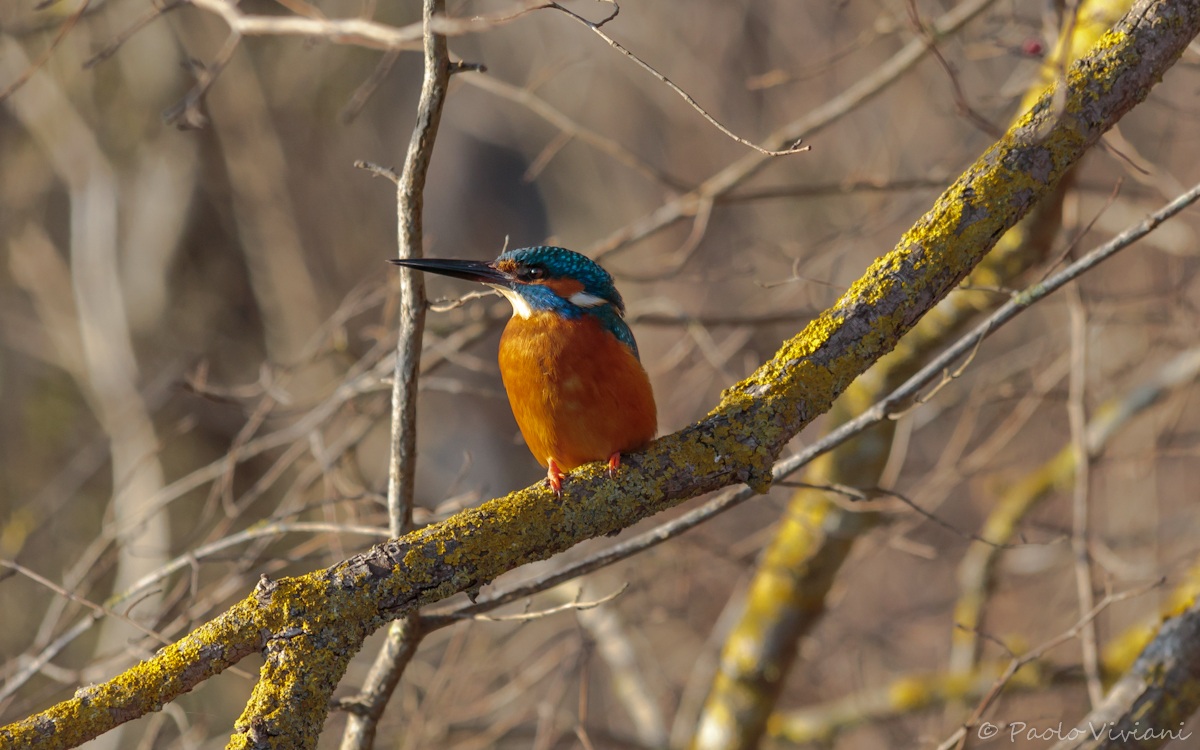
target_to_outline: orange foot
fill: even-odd
[[[553,458],[548,458],[547,478],[550,486],[556,494],[561,497],[562,493],[562,481],[565,475]]]
[[[616,478],[618,469],[620,465],[620,452],[615,452],[608,458],[608,473],[611,478]]]

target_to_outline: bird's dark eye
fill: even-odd
[[[539,280],[545,277],[546,273],[545,269],[539,266],[524,266],[517,271],[516,275],[518,280],[524,282],[530,282]]]

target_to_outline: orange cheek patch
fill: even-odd
[[[567,278],[568,279],[554,279],[545,281],[544,284],[562,298],[568,299],[573,295],[584,290],[584,285],[580,282],[576,280]]]

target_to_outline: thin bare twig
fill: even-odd
[[[399,331],[393,380],[388,495],[389,531],[395,538],[412,530],[415,493],[417,396],[423,333],[427,302],[422,274],[412,269],[401,269]],[[424,75],[417,116],[403,170],[397,183],[398,243],[400,258],[420,258],[423,245],[423,197],[425,184],[445,100],[451,69],[446,37],[432,30],[433,20],[444,12],[445,0],[424,0]],[[405,668],[424,635],[420,613],[415,612],[391,623],[385,644],[378,653],[356,702],[363,708],[350,714],[340,747],[344,750],[367,750],[373,746],[378,723]]]
[[[1139,596],[1161,585],[1163,581],[1157,580],[1120,593],[1108,595],[1089,610],[1083,613],[1078,621],[1072,627],[1023,654],[1018,656],[1014,654],[1007,668],[994,682],[992,688],[978,705],[966,722],[949,738],[939,746],[939,750],[964,747],[970,729],[977,725],[984,714],[1000,694],[1006,684],[1022,666],[1041,659],[1045,654],[1066,642],[1079,636],[1082,631],[1092,624],[1097,616],[1111,605]]]
[[[242,12],[236,3],[225,0],[187,0],[191,5],[219,16],[229,27],[232,32],[246,36],[294,36],[324,39],[332,43],[383,49],[415,49],[423,38],[426,29],[443,37],[477,33],[514,21],[531,12],[548,7],[545,3],[533,0],[515,3],[513,7],[490,14],[480,14],[467,18],[449,18],[441,14],[429,20],[400,27],[395,27],[361,18],[332,19],[320,17],[253,15]]]
[[[17,574],[23,576],[52,591],[59,596],[81,605],[90,610],[96,615],[100,617],[106,616],[118,619],[157,642],[165,645],[172,642],[159,632],[142,624],[136,620],[112,608],[97,604],[57,584],[25,566],[11,560],[0,559],[0,567],[7,568]],[[0,694],[0,701],[12,693],[11,692],[6,684]]]
[[[90,0],[83,0],[79,7],[64,20],[54,38],[38,58],[27,65],[24,71],[0,92],[0,104],[29,81],[32,76],[48,61],[62,41],[88,9],[90,4]]]
[[[599,259],[652,235],[695,213],[703,199],[718,199],[749,179],[770,161],[764,153],[748,153],[711,176],[690,192],[667,201],[644,217],[623,227],[585,250],[586,254]],[[930,50],[925,39],[913,39],[870,75],[847,87],[840,95],[776,130],[764,140],[778,148],[784,148],[827,127],[880,93],[907,71],[911,70]],[[956,32],[989,7],[996,0],[970,0],[954,7],[931,24],[931,33],[938,38]]]
[[[954,93],[955,103],[958,111],[985,133],[994,138],[1000,137],[1004,131],[981,114],[970,104],[958,78],[958,74],[942,54],[937,44],[937,38],[922,21],[914,0],[909,0],[906,4],[910,22],[916,31],[925,39],[931,53],[950,80]]]
[[[1087,414],[1085,405],[1088,352],[1087,339],[1087,317],[1082,294],[1077,283],[1068,286],[1069,302],[1071,357],[1067,408],[1074,464],[1071,546],[1074,566],[1077,597],[1081,613],[1089,611],[1095,604],[1089,549],[1089,523],[1090,455],[1086,445],[1087,425]],[[1080,632],[1080,646],[1089,697],[1093,708],[1099,705],[1103,698],[1096,628],[1094,621],[1084,624]]]
[[[355,91],[348,102],[340,110],[338,117],[343,124],[348,124],[354,121],[374,92],[386,77],[400,57],[401,50],[397,49],[386,50],[382,56],[371,74]]]
[[[586,601],[582,601],[583,588],[581,587],[572,601],[546,609],[533,612],[524,612],[519,614],[494,616],[479,614],[473,616],[473,619],[497,622],[522,622],[544,618],[544,617],[566,611],[574,611],[591,609],[614,600],[627,590],[629,584],[625,583],[616,591],[599,599]]]
[[[581,141],[604,153],[649,179],[677,192],[683,191],[685,187],[682,181],[652,166],[617,142],[576,122],[528,89],[518,87],[490,76],[472,76],[465,79],[473,86],[523,106],[558,129],[562,134]]]
[[[332,19],[321,16],[271,16],[246,14],[235,3],[225,0],[177,0],[161,9],[165,12],[185,3],[217,15],[229,26],[230,34],[214,63],[202,67],[196,85],[181,102],[164,113],[165,120],[182,128],[202,127],[206,120],[199,112],[199,105],[244,36],[293,36],[322,39],[334,43],[387,50],[389,54],[343,114],[353,115],[355,106],[366,98],[390,65],[389,61],[397,51],[415,48],[427,30],[441,37],[481,32],[513,21],[533,11],[546,8],[544,3],[527,0],[500,12],[468,18],[447,18],[441,13],[426,22],[400,27],[395,27],[361,18]],[[133,33],[159,14],[140,19],[91,62],[110,55]]]
[[[163,120],[182,129],[198,129],[207,124],[207,118],[200,110],[199,105],[224,68],[228,64],[240,43],[241,37],[239,33],[233,32],[227,38],[222,48],[214,58],[213,62],[206,65],[197,61],[192,61],[191,68],[195,72],[196,82],[183,99],[163,113]]]
[[[89,69],[108,59],[113,55],[133,36],[155,20],[171,11],[189,4],[191,0],[172,0],[160,5],[156,3],[126,29],[122,31],[104,48],[83,63],[83,69]]]
[[[546,6],[560,11],[580,22],[595,33],[609,45],[649,73],[681,97],[706,120],[724,134],[733,140],[751,148],[766,156],[782,156],[811,150],[811,146],[801,146],[799,138],[793,139],[790,145],[778,150],[762,147],[737,135],[709,114],[697,101],[664,75],[601,30],[601,27],[616,17],[620,9],[615,0],[606,0],[614,5],[614,11],[607,17],[598,22],[593,22],[555,2],[550,2]]]

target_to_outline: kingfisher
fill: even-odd
[[[505,251],[493,261],[434,259],[393,259],[392,264],[482,283],[493,288],[510,301],[513,313],[500,339],[498,360],[501,377],[520,432],[537,461],[546,468],[549,485],[560,496],[565,472],[594,461],[607,460],[610,477],[616,475],[622,454],[639,449],[651,442],[657,430],[656,407],[649,379],[641,363],[636,341],[624,318],[625,306],[610,274],[587,256],[560,247],[538,246]]]

